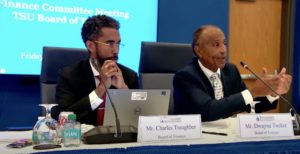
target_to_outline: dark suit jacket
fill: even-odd
[[[250,111],[250,105],[246,106],[241,92],[247,88],[241,78],[240,74],[235,65],[226,62],[225,68],[221,68],[221,79],[223,86],[224,98],[219,100],[215,100],[214,96],[214,92],[210,82],[200,67],[198,63],[198,59],[194,58],[190,64],[176,73],[173,80],[174,92],[173,94],[174,98],[174,114],[201,114],[202,121],[208,121],[217,120],[221,118],[225,118],[237,113],[244,111],[248,108]],[[261,112],[277,108],[277,100],[271,104],[266,97],[255,98],[255,101],[261,101],[261,103],[256,104],[255,107],[256,112]]]
[[[73,111],[77,116],[77,120],[81,123],[91,124],[97,126],[97,110],[92,111],[90,102],[89,98],[89,94],[96,88],[94,76],[88,60],[80,62],[68,67],[59,70],[56,91],[56,101],[59,105],[59,111]],[[120,64],[117,64],[120,69],[121,69],[125,83],[129,89],[139,89],[139,86],[137,74],[132,70]],[[116,89],[115,87],[111,86],[110,89]]]

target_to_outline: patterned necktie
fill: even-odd
[[[221,99],[222,97],[223,99],[223,93],[221,84],[219,79],[219,75],[218,73],[214,73],[210,78],[211,83],[212,81],[212,86],[214,90],[215,98],[217,100]]]
[[[103,125],[104,117],[105,107],[106,95],[106,91],[103,95],[102,100],[103,98],[103,102],[99,105],[97,109],[98,109],[97,114],[97,124],[98,126],[102,126]],[[99,80],[100,81],[98,85],[99,87],[101,84],[101,78],[99,74],[98,76],[96,76]]]

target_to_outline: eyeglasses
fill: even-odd
[[[114,43],[109,43],[111,42],[107,43],[96,41],[93,42],[104,45],[110,47],[112,49],[114,49],[116,47],[120,49],[120,48],[124,48],[125,45],[124,44]]]

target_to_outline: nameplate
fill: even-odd
[[[201,116],[199,115],[179,115],[175,116],[139,116],[138,133],[138,142],[146,143],[155,142],[185,141],[190,140],[197,140],[201,139]]]
[[[294,136],[293,126],[290,113],[279,113],[277,114],[238,114],[237,125],[237,131],[240,131],[235,133],[239,136],[243,138],[256,137],[290,137]]]

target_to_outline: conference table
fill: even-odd
[[[207,153],[211,154],[220,153],[278,153],[300,153],[300,136],[284,138],[244,138],[236,137],[235,132],[236,127],[235,124],[235,118],[229,118],[211,122],[202,122],[202,131],[209,131],[214,132],[227,133],[228,136],[215,135],[211,134],[202,134],[202,139],[193,141],[168,142],[150,143],[129,143],[107,144],[90,144],[92,145],[82,144],[78,147],[74,147],[68,148],[64,147],[55,149],[43,150],[34,150],[32,145],[30,146],[19,149],[7,148],[7,145],[15,141],[22,139],[30,139],[32,136],[32,131],[4,131],[0,132],[0,153],[44,153],[42,154],[51,153],[104,153],[115,154],[124,153],[128,154],[131,153],[135,154],[142,153],[148,154],[157,153],[165,154],[178,153]]]

